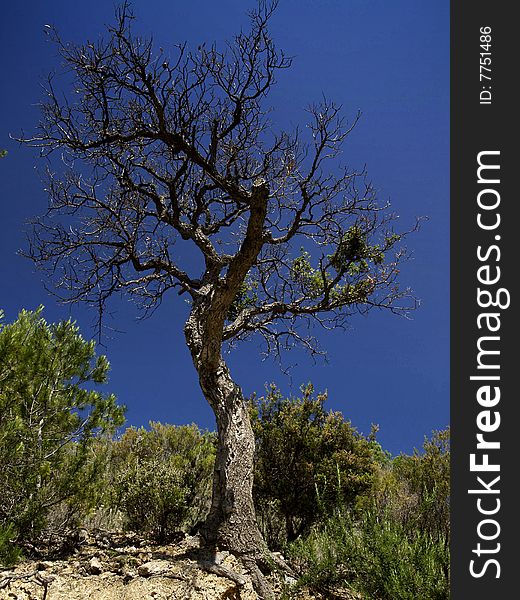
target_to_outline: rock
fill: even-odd
[[[101,563],[97,557],[93,557],[90,561],[88,570],[90,574],[94,575],[98,575],[102,573],[103,571],[103,567]]]
[[[156,560],[147,562],[138,567],[138,572],[139,576],[144,577],[148,577],[162,575],[170,570],[170,564],[164,561],[160,561]]]
[[[122,575],[123,573],[123,581],[126,583],[138,577],[138,572],[133,569],[128,569],[128,568],[123,570]]]
[[[114,548],[114,551],[117,552],[127,554],[135,554],[139,552],[137,548],[134,546],[119,546]]]
[[[128,536],[126,546],[124,535],[117,533],[110,536],[114,542],[111,550],[102,549],[96,542],[96,537],[91,533],[92,544],[82,544],[80,553],[74,554],[63,560],[50,560],[43,558],[23,561],[11,570],[0,570],[0,600],[129,600],[229,600],[237,598],[244,600],[259,600],[253,589],[251,577],[234,555],[224,551],[206,556],[203,552],[198,552],[199,542],[197,537],[185,538],[178,543],[161,546],[142,543],[138,536]],[[271,576],[275,598],[280,598],[284,587],[283,577]],[[314,596],[294,590],[294,600],[314,600]],[[204,557],[216,568],[206,568]]]
[[[89,532],[85,529],[80,529],[78,532],[77,537],[78,543],[82,544],[86,544],[90,543],[91,539]]]

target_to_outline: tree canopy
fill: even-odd
[[[326,98],[307,108],[307,126],[289,131],[272,124],[267,97],[279,74],[293,62],[276,47],[267,30],[276,4],[262,2],[251,14],[251,31],[238,34],[224,49],[203,45],[191,52],[183,43],[170,55],[132,32],[133,15],[126,4],[119,9],[116,24],[108,28],[108,37],[78,46],[64,42],[54,29],[51,34],[73,80],[75,95],[64,102],[53,78],[49,78],[39,133],[27,142],[38,147],[48,159],[64,157],[64,169],[54,161],[48,171],[47,189],[51,199],[48,218],[38,221],[30,253],[37,263],[52,270],[56,286],[71,300],[87,300],[102,310],[108,298],[117,291],[129,292],[146,310],[155,307],[171,287],[187,293],[194,301],[220,290],[218,318],[222,341],[234,342],[256,333],[263,336],[272,352],[296,341],[312,348],[312,338],[301,333],[297,323],[311,319],[328,326],[340,325],[354,312],[377,306],[405,312],[414,303],[398,303],[409,295],[395,286],[403,250],[395,251],[402,235],[392,229],[393,216],[386,203],[380,207],[365,171],[355,171],[340,163],[342,145],[357,121],[358,114],[349,123],[341,114],[341,108]],[[186,259],[187,251],[201,258]]]

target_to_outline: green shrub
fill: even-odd
[[[180,427],[152,422],[149,430],[128,428],[119,440],[113,442],[111,454],[111,480],[107,483],[112,492],[107,501],[121,512],[127,529],[148,534],[162,542],[183,528],[189,528],[205,517],[210,502],[212,474],[214,462],[214,435],[200,431],[195,425]]]
[[[253,402],[251,412],[256,444],[254,491],[255,506],[261,527],[270,547],[279,547],[305,533],[316,520],[332,514],[338,505],[352,506],[358,497],[370,488],[375,469],[372,440],[364,437],[339,413],[327,412],[324,407],[326,394],[314,396],[313,386],[302,387],[302,397],[296,399],[284,398],[274,386],[270,387],[266,396]]]
[[[448,547],[440,541],[436,541],[427,533],[419,531],[413,536],[409,536],[402,525],[388,516],[381,518],[370,512],[365,512],[355,521],[351,515],[335,515],[305,539],[299,540],[292,545],[290,553],[304,574],[300,582],[326,594],[339,589],[344,589],[359,593],[367,600],[444,600],[449,599],[449,576],[445,569],[449,562]]]
[[[392,468],[396,479],[400,484],[401,488],[400,495],[404,494],[413,499],[412,508],[403,519],[403,524],[411,531],[417,529],[428,533],[436,540],[449,540],[450,534],[450,430],[448,428],[442,431],[434,431],[431,438],[424,441],[422,452],[415,450],[412,456],[402,454],[394,459]]]
[[[13,566],[21,557],[21,549],[14,543],[17,537],[14,527],[11,523],[5,526],[0,525],[0,565],[7,567]]]
[[[123,408],[117,406],[114,395],[104,395],[94,388],[106,382],[109,364],[105,356],[95,356],[95,344],[82,338],[76,325],[69,320],[50,325],[41,317],[42,308],[34,312],[22,311],[16,321],[9,325],[0,324],[0,490],[0,526],[12,536],[16,532],[13,544],[36,540],[44,531],[51,534],[65,528],[87,511],[95,501],[93,488],[101,469],[101,456],[92,451],[97,438],[123,423]],[[48,518],[60,514],[60,521]]]
[[[160,541],[164,541],[179,529],[187,514],[188,508],[186,501],[187,489],[183,487],[182,474],[171,466],[157,461],[151,461],[146,464],[140,463],[135,463],[127,469],[117,483],[117,489],[119,496],[119,506],[123,513],[125,520],[125,527],[133,531],[145,532]]]
[[[344,588],[361,593],[368,600],[443,600],[449,598],[450,576],[450,557],[449,553],[450,535],[449,518],[450,470],[449,429],[433,433],[431,440],[425,440],[423,452],[415,451],[412,456],[402,454],[392,460],[381,454],[371,490],[358,500],[354,511],[337,504],[335,515],[329,519],[317,523],[310,535],[291,546],[291,553],[304,574],[301,581],[325,593],[337,588]]]

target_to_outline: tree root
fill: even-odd
[[[251,553],[253,554],[243,554],[233,553],[243,566],[251,578],[252,583],[259,600],[275,600],[273,590],[264,573],[276,571],[287,574],[295,579],[298,577],[285,561],[277,555],[269,552],[263,554]],[[202,549],[197,552],[196,560],[199,567],[206,571],[228,579],[234,582],[238,589],[242,588],[247,582],[242,575],[231,569],[221,564],[222,559],[217,551],[212,550]]]
[[[17,574],[8,574],[3,577],[0,581],[0,589],[3,589],[9,585],[11,581],[23,579],[29,579],[34,576],[38,574],[38,569],[30,572],[16,575]]]
[[[12,581],[24,579],[29,579],[33,578],[35,582],[42,586],[43,586],[44,592],[42,600],[46,600],[48,591],[48,585],[50,581],[41,574],[38,570],[35,570],[30,572],[16,575],[17,574],[8,574],[3,577],[0,581],[0,589],[3,589],[9,586]]]
[[[252,578],[253,587],[259,598],[259,600],[275,600],[274,594],[272,590],[271,586],[258,566],[258,561],[253,558],[242,558],[242,562]]]
[[[277,554],[269,552],[266,559],[264,556],[264,561],[267,565],[270,571],[278,570],[295,579],[297,579],[297,575],[290,566],[286,563],[284,559]]]
[[[219,576],[228,578],[235,583],[238,587],[242,587],[245,585],[246,581],[241,575],[217,562],[216,556],[214,561],[201,558],[197,560],[198,566],[202,569],[208,572],[215,574]]]

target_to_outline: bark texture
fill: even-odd
[[[262,538],[257,526],[252,496],[253,476],[254,438],[250,423],[246,404],[240,389],[233,381],[226,366],[222,361],[216,373],[208,373],[201,365],[199,372],[201,386],[216,415],[218,442],[213,483],[213,492],[211,509],[204,530],[204,535],[207,541],[232,550],[239,554],[260,554],[263,548]]]
[[[211,508],[201,533],[206,545],[211,548],[228,549],[240,558],[251,575],[255,589],[261,599],[274,600],[271,589],[258,567],[258,562],[264,562],[268,550],[257,525],[252,495],[255,444],[246,403],[240,388],[233,380],[228,367],[220,355],[220,345],[206,333],[215,329],[209,326],[207,314],[211,314],[211,310],[195,306],[185,326],[185,334],[199,378],[201,388],[216,417],[217,429],[217,448],[214,472]],[[215,352],[219,355],[216,364],[213,359]]]

